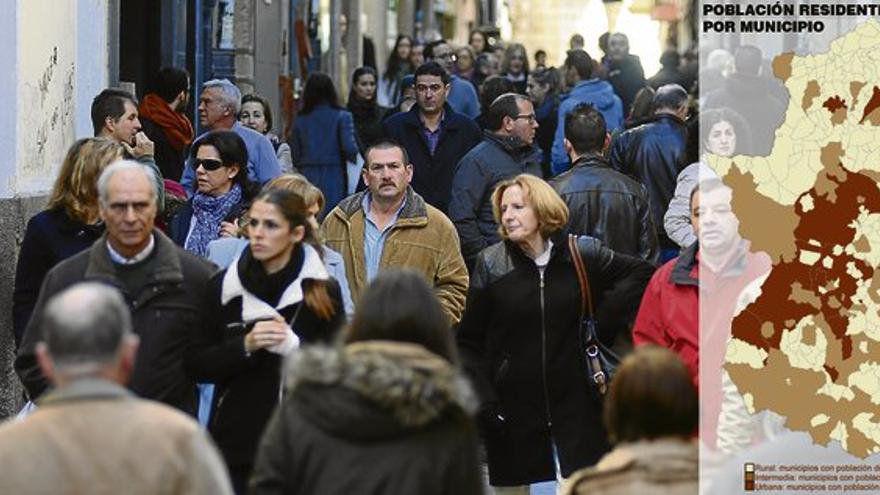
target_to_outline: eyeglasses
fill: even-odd
[[[224,166],[223,162],[221,160],[210,158],[197,158],[193,160],[193,169],[196,170],[202,165],[206,171],[214,171]]]
[[[444,89],[444,85],[438,84],[424,85],[426,84],[416,84],[415,87],[416,91],[420,93],[425,93],[430,92],[435,94],[439,92]]]
[[[443,59],[450,58],[454,61],[456,59],[456,55],[452,52],[449,52],[445,53],[436,53],[434,54],[434,58]]]
[[[532,113],[533,114],[520,114],[515,116],[514,120],[523,119],[527,119],[528,123],[531,124],[536,122],[536,114]]]

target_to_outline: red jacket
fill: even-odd
[[[710,446],[714,447],[716,426],[721,400],[721,372],[734,311],[739,297],[745,287],[770,269],[770,258],[764,253],[749,252],[749,242],[743,240],[737,248],[737,253],[718,274],[705,267],[701,274],[697,242],[684,250],[679,257],[666,263],[654,274],[645,291],[633,329],[633,345],[654,344],[671,349],[682,358],[701,394],[701,438]],[[701,312],[699,297],[705,298]]]

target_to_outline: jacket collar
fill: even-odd
[[[676,260],[669,281],[677,285],[690,285],[699,287],[699,271],[693,272],[698,263],[699,241],[695,241],[692,245],[682,251]],[[741,238],[735,248],[737,252],[722,270],[721,277],[736,277],[742,274],[746,270],[748,263],[748,257],[750,242]]]
[[[225,305],[236,297],[242,297],[242,320],[246,322],[277,316],[278,310],[300,302],[303,298],[302,281],[306,279],[329,280],[329,275],[317,251],[311,245],[303,244],[305,258],[302,269],[297,277],[284,291],[276,307],[272,307],[244,288],[239,276],[237,261],[231,263],[223,278],[221,293],[221,304]]]
[[[111,381],[105,379],[94,377],[79,379],[63,387],[51,391],[38,401],[40,407],[57,405],[76,401],[89,400],[102,400],[127,399],[135,397],[132,393],[123,387]]]
[[[500,135],[492,131],[486,130],[483,135],[484,140],[495,145],[518,161],[523,157],[531,154],[534,150],[534,145],[529,145],[516,136],[506,136]]]
[[[610,164],[608,160],[604,157],[600,155],[588,154],[580,157],[574,162],[572,169],[583,167],[583,168],[590,167],[605,167],[610,168]]]
[[[153,229],[155,244],[154,264],[155,268],[152,274],[150,284],[165,283],[183,283],[182,264],[176,251],[177,247],[167,236],[157,229]],[[85,274],[85,278],[95,278],[118,282],[115,265],[111,259],[106,245],[107,239],[106,233],[90,247],[88,263]]]
[[[403,225],[419,225],[427,223],[427,207],[423,198],[415,192],[411,186],[407,186],[406,192],[405,203],[398,216],[398,226],[401,221],[405,221]],[[339,203],[334,211],[337,215],[341,216],[344,221],[350,222],[352,217],[359,212],[363,212],[362,201],[368,191],[362,191],[346,198]]]

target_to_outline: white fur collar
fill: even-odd
[[[278,305],[274,308],[245,289],[241,283],[237,268],[238,257],[231,263],[222,281],[221,304],[225,305],[236,297],[242,297],[242,321],[246,322],[278,316],[278,310],[297,303],[303,299],[302,282],[305,279],[325,280],[330,278],[325,266],[316,250],[308,244],[302,244],[305,258],[298,277],[286,288],[279,301]]]

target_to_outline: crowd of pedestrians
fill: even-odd
[[[398,36],[384,68],[358,67],[342,82],[317,71],[309,74],[290,136],[276,135],[270,102],[258,94],[243,95],[229,80],[205,81],[197,108],[203,134],[196,136],[185,112],[191,82],[185,70],[161,69],[140,105],[132,94],[109,88],[95,98],[92,110],[95,137],[74,142],[65,158],[47,208],[28,222],[18,263],[14,294],[15,368],[36,410],[20,422],[0,425],[0,444],[33,444],[14,460],[29,469],[0,478],[0,492],[27,493],[19,487],[76,487],[101,492],[128,477],[145,486],[121,485],[130,493],[387,493],[524,494],[550,481],[566,493],[692,493],[696,484],[696,444],[716,448],[716,419],[697,414],[697,395],[721,398],[723,346],[738,291],[768,271],[770,260],[739,237],[731,192],[712,171],[709,161],[755,148],[742,116],[714,92],[703,100],[720,107],[697,115],[700,101],[692,59],[667,50],[660,73],[648,79],[623,33],[602,35],[603,57],[595,58],[583,49],[583,36],[574,35],[561,67],[549,67],[544,49],[530,57],[522,43],[504,43],[476,29],[463,46]],[[754,83],[755,50],[745,46],[722,76],[732,84]],[[725,301],[712,319],[712,353],[700,348],[699,296]],[[609,359],[627,355],[607,388],[612,370],[596,370],[586,354],[590,343]],[[25,477],[46,451],[52,451],[49,474],[29,485]],[[698,363],[702,351],[715,371],[704,376]]]

